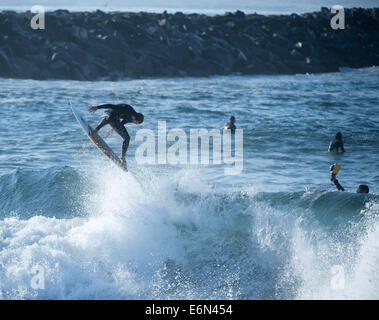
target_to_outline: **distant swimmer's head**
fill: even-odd
[[[134,124],[139,124],[143,123],[144,119],[144,115],[141,113],[137,113],[136,116],[132,116],[132,120]]]
[[[369,193],[369,187],[366,185],[359,185],[356,191],[358,193]]]
[[[342,140],[342,133],[341,132],[337,132],[335,136],[335,139],[340,140]]]
[[[230,118],[230,122],[233,123],[235,123],[236,120],[234,116],[231,116]]]

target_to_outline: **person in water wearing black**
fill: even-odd
[[[356,193],[369,193],[369,187],[366,185],[359,185],[356,191]]]
[[[232,116],[231,115],[230,120],[224,127],[225,130],[231,130],[231,133],[234,134],[236,129],[236,128],[235,124],[234,124],[236,120],[234,116]]]
[[[343,144],[342,136],[341,132],[337,132],[334,139],[331,141],[329,147],[328,152],[338,152],[340,148],[341,150],[341,152],[345,152],[345,150]]]
[[[120,157],[123,166],[125,167],[126,163],[125,158],[126,153],[129,145],[130,137],[124,125],[132,122],[137,125],[142,123],[144,120],[144,115],[135,111],[133,107],[127,104],[119,104],[115,105],[111,104],[106,104],[98,106],[92,106],[88,108],[89,112],[95,112],[99,109],[107,109],[102,117],[102,120],[98,126],[94,129],[93,134],[97,134],[100,129],[104,126],[108,124],[113,128],[106,133],[106,137],[110,136],[114,130],[123,138],[122,153]]]
[[[338,180],[337,180],[336,176],[338,173],[340,169],[340,165],[335,163],[330,168],[330,179],[335,185],[339,191],[344,191],[344,188],[340,185]]]

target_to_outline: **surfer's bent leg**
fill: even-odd
[[[97,132],[104,126],[108,124],[116,123],[116,122],[113,116],[112,118],[112,113],[108,110],[106,110],[102,116],[102,120],[98,126],[96,127],[94,131]]]
[[[130,137],[125,128],[126,137],[124,139],[122,147],[122,155],[124,158],[127,151],[129,145],[130,139]]]
[[[124,158],[128,148],[130,140],[130,136],[127,131],[125,127],[119,123],[117,124],[112,122],[110,124],[115,131],[124,139],[122,147],[122,158]]]
[[[95,129],[94,131],[97,132],[104,126],[110,123],[109,118],[110,117],[103,117],[102,121],[100,123]]]

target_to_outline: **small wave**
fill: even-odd
[[[24,97],[19,97],[21,98],[6,98],[0,99],[0,103],[18,103],[31,102],[35,100],[32,99]]]
[[[81,176],[79,172],[69,167],[57,168],[53,167],[46,170],[15,169],[8,173],[0,176],[0,200],[2,204],[0,213],[2,217],[6,217],[11,213],[17,212],[23,218],[28,218],[42,213],[45,216],[63,218],[71,217],[77,215],[80,208],[81,196],[85,191],[87,185],[85,177]]]

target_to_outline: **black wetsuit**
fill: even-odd
[[[104,126],[108,124],[124,139],[122,147],[122,155],[124,158],[129,145],[130,137],[124,125],[128,123],[132,122],[132,116],[136,116],[137,114],[133,107],[127,104],[120,104],[116,105],[108,104],[97,106],[98,109],[108,109],[103,116],[102,120],[95,130],[98,131]]]
[[[337,181],[336,176],[335,174],[331,172],[330,180],[334,182],[335,185],[339,191],[344,191],[344,188],[340,185],[338,179]]]
[[[236,126],[233,124],[235,123],[229,122],[224,126],[224,129],[230,129],[232,134],[234,134],[236,129]]]
[[[329,152],[338,152],[339,148],[341,148],[341,151],[344,152],[345,152],[342,139],[339,140],[335,138],[331,141],[329,148]]]

